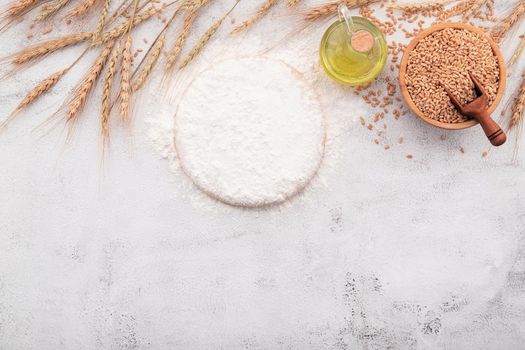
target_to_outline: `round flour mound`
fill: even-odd
[[[326,129],[322,109],[316,93],[297,71],[279,60],[244,58],[223,61],[200,73],[184,93],[175,117],[175,148],[183,170],[201,190],[218,200],[234,206],[258,207],[281,203],[303,190],[316,173],[323,157]]]

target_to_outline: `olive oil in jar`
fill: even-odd
[[[340,19],[329,27],[322,38],[320,52],[321,65],[330,77],[339,82],[352,86],[364,84],[372,81],[378,76],[385,66],[388,54],[386,41],[383,34],[380,29],[371,22],[362,17],[352,16],[354,17],[345,16],[344,9],[340,11]]]

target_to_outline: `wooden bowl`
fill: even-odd
[[[417,107],[413,101],[407,89],[405,77],[407,69],[409,55],[421,40],[432,33],[447,28],[453,28],[464,29],[478,34],[484,37],[490,44],[494,53],[497,58],[499,66],[499,82],[497,94],[494,101],[488,110],[489,114],[495,110],[500,102],[503,96],[506,83],[506,67],[504,58],[500,51],[498,46],[491,38],[487,36],[478,28],[464,23],[453,22],[451,23],[442,23],[431,26],[429,29],[423,31],[412,40],[405,51],[400,64],[399,77],[401,92],[405,100],[414,113],[424,121],[434,126],[445,129],[454,130],[458,130],[468,128],[478,124],[477,120],[472,119],[459,123],[445,123],[425,116]]]

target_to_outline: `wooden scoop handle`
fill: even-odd
[[[472,114],[473,119],[474,118],[479,122],[491,144],[495,146],[499,146],[505,143],[507,138],[505,133],[498,124],[498,123],[493,120],[490,115],[486,110],[482,110]]]

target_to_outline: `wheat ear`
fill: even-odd
[[[421,3],[412,2],[408,3],[393,4],[388,6],[388,9],[398,10],[402,10],[408,12],[415,12],[434,9],[439,8],[456,0],[435,0],[437,1],[432,1]]]
[[[94,46],[103,43],[107,43],[107,42],[117,38],[126,32],[129,26],[129,23],[124,23],[110,31],[103,32],[99,39],[93,42]],[[132,22],[132,28],[147,20],[161,10],[156,8],[152,7],[147,10],[141,13],[136,15]]]
[[[518,154],[519,144],[522,130],[524,114],[525,110],[525,71],[522,75],[521,85],[519,91],[514,100],[511,112],[512,112],[508,130],[516,129],[516,143],[514,151],[514,158],[516,159]]]
[[[55,73],[45,79],[35,86],[21,101],[16,108],[5,121],[1,124],[0,129],[7,127],[10,122],[14,119],[17,114],[44,94],[49,91],[52,87],[56,85],[59,80],[66,74],[69,69],[70,68],[66,68]]]
[[[127,122],[129,119],[129,104],[131,92],[131,83],[132,55],[131,51],[132,47],[132,37],[130,33],[131,27],[133,23],[136,12],[139,2],[139,0],[136,0],[133,10],[132,16],[130,17],[127,32],[127,36],[122,55],[121,73],[120,92],[120,110],[121,116],[123,121]]]
[[[101,120],[101,133],[105,145],[109,138],[109,123],[111,108],[111,95],[114,78],[116,72],[116,68],[120,52],[119,45],[118,43],[114,49],[107,66],[104,80],[102,97]]]
[[[378,0],[340,0],[329,3],[317,6],[310,9],[304,14],[304,19],[308,21],[313,21],[336,13],[340,4],[344,3],[348,8],[355,8],[361,6],[366,5],[380,1]]]
[[[279,0],[266,0],[266,1],[258,10],[253,17],[245,21],[238,26],[236,27],[232,30],[232,34],[240,32],[246,29],[259,21],[268,14],[272,7],[276,5],[278,1]]]
[[[169,27],[173,21],[177,16],[182,8],[181,5],[171,16],[160,33],[157,36],[152,45],[148,50],[145,55],[142,59],[133,75],[133,76],[137,75],[132,84],[132,91],[134,92],[139,90],[144,84],[147,79],[151,73],[161,54],[166,42],[166,32]]]
[[[132,39],[131,35],[128,35],[122,53],[121,73],[120,92],[120,110],[121,116],[123,121],[128,121],[129,117],[129,104],[131,89],[130,81],[131,79],[131,71],[132,55],[131,53]]]
[[[508,65],[507,63],[507,68],[508,68],[514,65],[517,61],[525,48],[525,34],[520,36],[520,41],[518,45],[514,51],[513,54],[510,59]]]
[[[513,9],[510,15],[506,17],[500,24],[493,28],[492,33],[493,39],[499,42],[508,32],[521,18],[521,17],[525,12],[525,1],[520,1],[518,5]]]
[[[17,53],[12,56],[11,62],[14,64],[22,64],[56,51],[65,47],[77,44],[91,37],[93,33],[87,32],[77,33],[68,35],[60,38],[54,39],[47,41],[28,47]]]
[[[135,79],[132,84],[132,91],[137,91],[141,88],[152,71],[155,64],[158,60],[165,44],[165,32],[158,39],[152,47],[144,63],[143,67],[139,70]]]
[[[292,8],[298,5],[302,0],[287,0],[287,6],[288,8]]]
[[[177,39],[175,44],[171,51],[169,52],[166,60],[165,65],[166,70],[169,70],[174,64],[179,56],[181,52],[185,42],[188,34],[193,24],[196,17],[196,12],[191,12],[185,17],[184,22],[183,28]]]
[[[54,14],[64,7],[68,2],[70,0],[57,0],[51,4],[48,4],[44,6],[42,12],[36,17],[36,21],[41,21]]]
[[[98,41],[100,37],[104,27],[106,18],[108,13],[111,1],[109,0],[104,0],[104,4],[97,21],[96,29],[95,29],[92,41],[94,43]]]
[[[185,67],[199,54],[209,41],[214,34],[215,34],[229,14],[232,12],[240,0],[238,0],[228,12],[221,18],[212,25],[200,38],[197,43],[193,47],[185,58],[180,65],[181,69]]]
[[[86,100],[99,77],[107,59],[111,52],[114,45],[114,40],[106,45],[97,58],[94,63],[73,93],[71,100],[67,104],[66,121],[71,123],[77,120],[78,116],[85,104]]]
[[[67,17],[79,17],[81,16],[89,10],[98,0],[83,0],[82,2],[67,15]]]
[[[462,17],[464,21],[468,20],[471,16],[477,12],[481,7],[481,6],[485,4],[487,0],[473,0],[473,2],[470,6],[465,12]]]
[[[22,14],[34,6],[38,1],[39,0],[19,0],[10,4],[10,5],[6,11],[7,16],[12,18],[18,16]]]

